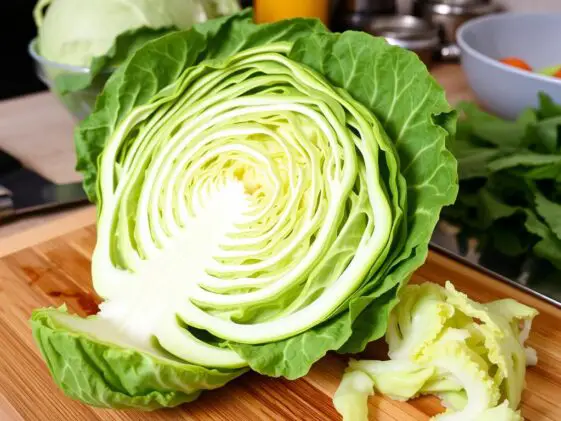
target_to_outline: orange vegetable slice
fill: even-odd
[[[523,70],[532,71],[532,67],[522,59],[515,57],[507,57],[500,60],[503,64],[506,64]]]

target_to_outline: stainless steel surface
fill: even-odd
[[[13,207],[13,203],[10,191],[3,186],[0,185],[0,220],[10,217],[14,213]]]
[[[377,16],[388,16],[397,14],[397,0],[340,0],[336,5],[334,10],[332,22],[333,29],[337,31],[342,31],[351,29],[360,30],[371,20]]]
[[[432,62],[432,58],[439,45],[439,39],[437,31],[433,26],[424,20],[413,16],[405,15],[397,16],[381,16],[373,19],[362,29],[365,31],[377,36],[384,37],[390,44],[399,46],[416,52],[428,67]]]
[[[501,9],[497,2],[489,0],[416,0],[413,9],[413,14],[426,20],[438,28],[441,45],[441,58],[445,60],[458,60],[460,52],[456,44],[456,33],[459,27],[465,22],[473,18],[493,13],[499,12]]]
[[[498,256],[486,256],[477,250],[477,242],[472,238],[468,243],[468,247],[461,247],[456,237],[457,229],[442,220],[434,231],[430,244],[431,248],[447,255],[452,258],[498,279],[561,308],[561,270],[558,276],[555,272],[543,277],[542,266],[534,264],[529,260],[512,258],[508,259]]]
[[[396,0],[343,0],[339,3],[342,5],[342,9],[346,12],[367,14],[388,13],[388,12],[395,13],[396,9],[397,9]]]
[[[0,150],[0,224],[20,217],[41,212],[45,212],[88,203],[88,199],[80,183],[56,184],[36,173],[22,166],[18,160]]]
[[[461,53],[461,50],[458,45],[454,44],[449,44],[451,45],[446,45],[441,47],[440,51],[440,55],[441,59],[446,60],[456,60],[460,57]]]

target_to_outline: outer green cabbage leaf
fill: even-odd
[[[136,29],[124,32],[117,37],[112,47],[103,55],[91,58],[87,72],[72,72],[62,71],[60,72],[50,71],[49,76],[54,82],[54,87],[58,95],[65,96],[72,92],[77,92],[85,90],[89,87],[97,88],[100,92],[112,71],[126,59],[128,55],[132,54],[141,46],[150,41],[178,29],[165,27],[157,29],[145,28]]]
[[[87,320],[67,314],[65,307],[60,309],[45,309],[34,312],[31,323],[34,338],[48,364],[49,371],[56,383],[67,396],[97,407],[146,410],[175,406],[196,399],[202,391],[217,389],[247,370],[218,370],[185,363],[168,354],[155,344],[136,344],[127,342],[127,337],[115,337],[115,331],[93,316]]]
[[[362,328],[358,323],[362,320],[376,326],[379,331],[378,337],[383,336],[390,311],[397,302],[396,293],[393,289],[379,297],[375,294],[353,300],[350,305],[350,311],[342,313],[334,318],[306,332],[290,339],[261,345],[250,345],[234,343],[228,345],[248,362],[253,370],[272,377],[285,377],[289,379],[295,379],[305,375],[313,363],[323,357],[329,350],[341,350],[357,329]],[[372,332],[372,326],[365,328],[366,332]]]
[[[344,88],[377,116],[398,152],[400,170],[406,181],[407,196],[393,205],[403,209],[406,220],[402,231],[396,232],[391,256],[386,260],[387,273],[385,277],[376,277],[368,279],[359,293],[391,288],[396,284],[403,284],[425,260],[428,252],[428,243],[438,219],[442,207],[454,202],[458,191],[456,160],[446,147],[455,135],[456,115],[447,102],[444,92],[430,75],[424,71],[424,66],[417,57],[397,47],[388,45],[383,39],[371,37],[363,33],[349,31],[342,34],[318,33],[311,37],[299,39],[295,44],[290,57],[305,64],[326,75],[329,81]],[[362,351],[368,342],[378,339],[384,334],[378,325],[368,323],[369,313],[365,312],[354,324],[362,327],[353,330],[353,335],[340,351],[354,353]]]

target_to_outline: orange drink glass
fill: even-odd
[[[319,18],[326,25],[328,25],[329,11],[329,6],[330,0],[254,0],[253,4],[254,14],[254,18],[257,23],[265,23],[272,22],[284,19],[300,17],[315,18]]]

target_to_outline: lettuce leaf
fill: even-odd
[[[458,136],[451,149],[458,160],[460,189],[457,201],[443,210],[443,219],[459,228],[458,242],[470,238],[477,239],[478,249],[487,265],[499,272],[507,272],[498,262],[504,262],[504,266],[512,268],[521,266],[539,268],[531,270],[529,282],[542,283],[544,278],[551,279],[558,277],[561,264],[561,231],[557,216],[561,210],[561,106],[555,103],[544,93],[539,94],[539,106],[535,109],[530,108],[523,112],[516,121],[507,121],[482,111],[474,103],[463,103],[459,105],[462,115],[458,124]]]

